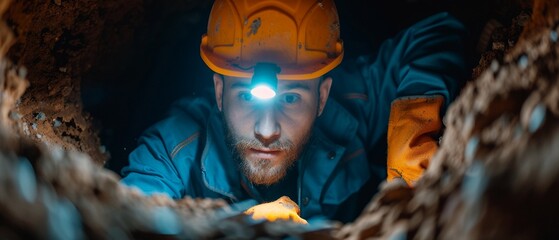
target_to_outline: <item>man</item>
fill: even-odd
[[[255,1],[215,0],[210,16],[207,34],[201,38],[201,57],[214,73],[215,105],[201,98],[180,101],[170,116],[145,132],[137,148],[130,155],[130,165],[123,169],[123,183],[138,187],[147,193],[164,193],[176,199],[186,196],[224,199],[232,203],[250,199],[265,203],[287,196],[299,205],[301,217],[307,219],[320,216],[345,222],[354,220],[375,192],[380,181],[401,178],[412,186],[428,166],[430,157],[435,152],[442,125],[441,116],[455,96],[465,75],[463,25],[446,13],[437,14],[417,23],[382,45],[377,58],[361,58],[353,67],[358,70],[347,74],[342,68],[326,75],[342,61],[343,53],[337,12],[332,0],[304,0],[290,1],[268,0]]]

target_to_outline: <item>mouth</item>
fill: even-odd
[[[279,156],[282,152],[283,151],[275,149],[257,148],[252,148],[248,149],[248,154],[255,157],[255,158],[262,159],[273,159]]]

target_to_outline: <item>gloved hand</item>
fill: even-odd
[[[278,219],[285,220],[291,220],[297,223],[307,224],[307,221],[299,216],[300,210],[297,204],[290,199],[288,196],[283,196],[275,201],[267,203],[260,204],[252,207],[244,212],[245,214],[252,215],[252,218],[256,220],[263,219],[270,221],[274,221]]]
[[[388,181],[398,178],[405,180],[408,185],[413,186],[417,180],[421,177],[424,171],[428,166],[431,158],[438,148],[438,139],[442,125],[440,114],[440,110],[444,100],[443,96],[428,96],[408,97],[396,99],[392,103],[388,127],[387,139],[388,141],[388,156],[387,165]]]

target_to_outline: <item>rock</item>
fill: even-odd
[[[556,111],[559,100],[559,49],[554,45],[556,41],[554,31],[559,18],[559,4],[555,1],[535,0],[535,10],[545,19],[537,23],[527,23],[529,18],[524,15],[517,17],[513,25],[539,26],[539,31],[526,30],[522,40],[510,39],[502,42],[518,43],[498,62],[492,59],[484,59],[477,68],[486,71],[474,75],[479,77],[467,85],[462,93],[449,109],[445,118],[449,120],[439,150],[432,160],[426,174],[408,193],[408,197],[396,198],[386,201],[381,197],[392,193],[393,189],[383,188],[356,221],[342,227],[335,236],[345,239],[388,239],[393,238],[428,239],[552,239],[558,235],[559,212],[556,205],[559,200],[559,151],[557,145],[559,141],[559,111]]]
[[[41,121],[46,119],[46,117],[45,113],[41,112],[39,112],[35,114],[35,118],[36,120],[40,120]]]

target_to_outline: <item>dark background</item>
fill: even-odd
[[[96,126],[99,130],[102,143],[111,155],[105,167],[120,173],[121,168],[127,164],[127,157],[136,145],[137,139],[146,128],[163,118],[172,102],[184,96],[211,96],[213,90],[212,73],[200,59],[199,50],[200,38],[206,31],[206,25],[212,2],[207,0],[193,1],[184,0],[180,1],[145,1],[142,22],[134,25],[133,38],[120,49],[100,58],[101,62],[86,75],[82,83],[82,97],[85,109],[92,114]],[[481,29],[491,17],[505,24],[517,11],[508,1],[502,0],[485,1],[479,0],[366,0],[336,1],[340,19],[342,37],[345,49],[345,60],[364,54],[375,54],[381,42],[416,21],[440,11],[449,11],[461,20],[470,32],[469,67],[474,68],[480,55],[475,51]]]

